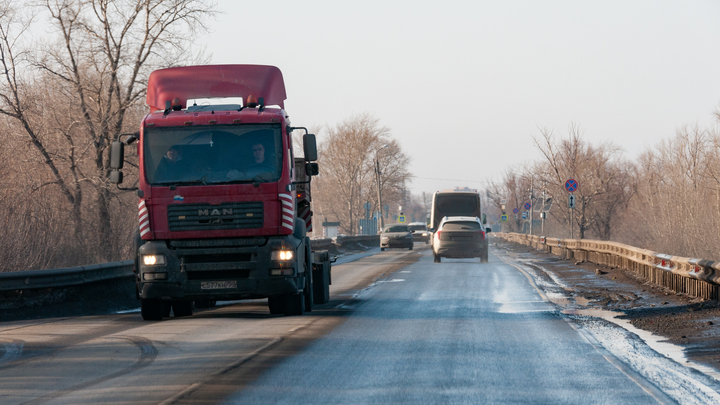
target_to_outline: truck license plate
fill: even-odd
[[[208,289],[237,289],[237,281],[233,280],[231,281],[201,281],[201,289],[205,290]]]

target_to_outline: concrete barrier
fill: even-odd
[[[640,275],[651,282],[668,288],[676,292],[684,293],[695,297],[718,300],[718,286],[720,282],[720,263],[715,261],[674,256],[655,252],[615,242],[592,240],[561,239],[514,233],[492,233],[496,236],[512,242],[523,244],[564,258],[590,262],[630,270]]]

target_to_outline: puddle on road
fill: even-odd
[[[720,381],[720,373],[711,368],[688,360],[684,352],[684,348],[666,341],[664,337],[652,333],[635,327],[629,320],[618,318],[626,314],[622,312],[596,309],[565,309],[560,312],[569,315],[575,315],[601,318],[639,336],[650,348],[680,364],[693,368]],[[577,303],[582,305],[579,297],[577,297]]]

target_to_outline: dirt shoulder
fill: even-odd
[[[663,287],[652,284],[628,270],[614,268],[587,262],[563,259],[551,254],[536,250],[524,245],[508,242],[495,236],[491,241],[492,248],[499,253],[506,254],[519,260],[536,270],[552,284],[564,284],[564,294],[569,294],[574,300],[573,306],[577,308],[600,309],[624,312],[625,315],[620,317],[627,319],[636,327],[666,338],[669,342],[684,347],[686,355],[692,361],[720,370],[720,304],[716,301],[704,300],[673,292]]]

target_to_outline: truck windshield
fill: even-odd
[[[280,124],[249,124],[206,127],[170,127],[146,128],[144,132],[144,160],[146,181],[153,185],[208,184],[254,182],[273,182],[279,180],[282,169],[282,141]]]

